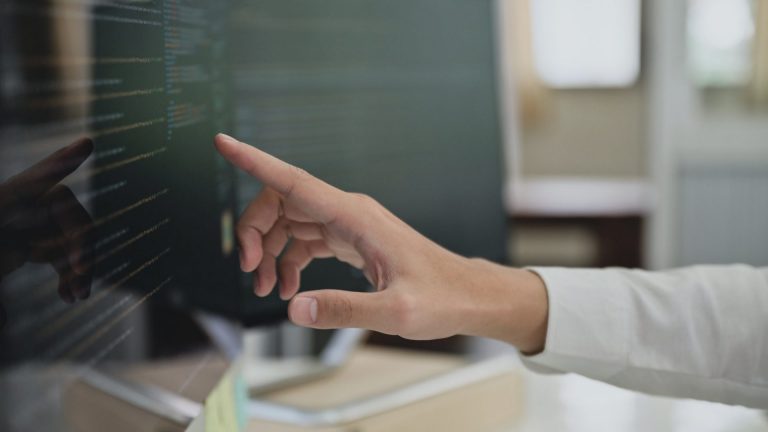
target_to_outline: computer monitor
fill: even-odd
[[[231,46],[234,99],[234,133],[238,138],[282,158],[343,189],[369,194],[424,234],[457,253],[502,261],[506,258],[505,220],[502,205],[502,166],[492,1],[398,0],[333,0],[320,2],[309,0],[238,0],[231,28]],[[363,275],[332,259],[313,262],[302,277],[302,289],[334,288],[364,290],[369,286]],[[259,302],[245,302],[244,321],[250,323],[285,317],[285,304],[275,295],[267,299],[278,307],[265,311]],[[254,197],[260,186],[240,173],[239,192],[241,204]]]
[[[236,289],[239,283],[236,247],[232,233],[236,217],[235,173],[214,151],[212,140],[216,132],[231,128],[231,100],[227,30],[231,11],[230,4],[218,1],[9,1],[3,1],[0,13],[0,324],[0,431],[63,430],[67,389],[90,370],[111,363],[145,360],[149,354],[148,340],[164,330],[148,319],[155,305],[184,305],[187,291],[201,287],[212,292],[200,305],[220,310],[219,299],[232,299],[212,294],[222,287]]]
[[[502,176],[491,1],[405,0],[241,0],[41,1],[7,0],[0,9],[0,271],[0,393],[16,395],[0,403],[0,430],[55,430],[60,416],[62,390],[83,371],[113,361],[144,360],[147,336],[162,330],[147,324],[146,311],[153,303],[210,312],[252,326],[285,320],[286,303],[273,296],[263,300],[252,295],[249,275],[239,272],[233,230],[240,208],[258,192],[258,183],[234,171],[213,151],[212,136],[222,130],[298,165],[329,182],[349,190],[370,194],[432,239],[459,253],[502,261],[506,250],[501,194]],[[303,278],[302,289],[335,288],[365,290],[368,284],[360,274],[330,260],[311,264]],[[66,374],[51,371],[63,365],[74,366]]]

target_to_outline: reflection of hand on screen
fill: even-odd
[[[241,250],[241,266],[244,271],[255,271],[254,290],[260,296],[268,295],[280,277],[282,298],[293,298],[289,307],[289,317],[297,324],[318,328],[359,327],[415,339],[435,339],[459,334],[480,335],[508,341],[529,352],[539,349],[545,336],[547,301],[544,285],[532,272],[500,266],[484,260],[465,258],[450,252],[424,237],[368,196],[344,192],[270,155],[225,135],[217,135],[216,146],[225,158],[263,183],[265,187],[244,212],[238,224],[237,232]],[[330,290],[306,292],[298,295],[300,273],[313,259],[334,257],[361,270],[378,292],[364,293]]]
[[[59,150],[0,185],[0,280],[28,262],[49,263],[54,267],[60,277],[58,291],[62,300],[71,304],[76,298],[83,299],[90,294],[91,271],[86,252],[86,239],[92,224],[91,218],[70,189],[59,182],[77,169],[89,156],[94,148],[91,139],[81,139]]]

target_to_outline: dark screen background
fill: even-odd
[[[176,355],[205,342],[190,316],[198,309],[252,326],[283,321],[286,305],[275,296],[260,300],[251,293],[250,275],[240,274],[232,228],[241,209],[259,192],[260,184],[235,172],[214,152],[212,137],[222,130],[302,167],[339,187],[373,196],[433,240],[458,253],[501,261],[505,255],[504,217],[502,212],[500,139],[497,110],[492,1],[484,0],[151,0],[145,1],[7,0],[0,5],[0,337],[0,395],[0,423],[0,431],[66,430],[67,389],[89,370],[113,364],[133,364],[162,355]],[[302,289],[335,288],[365,290],[368,284],[359,273],[328,259],[311,264],[303,278]]]
[[[497,111],[493,15],[493,2],[482,0],[329,0],[245,0],[235,2],[232,28],[233,82],[238,94],[235,100],[235,133],[241,139],[293,163],[334,185],[348,190],[369,194],[433,240],[458,253],[500,261],[505,259],[505,230],[501,196],[502,174],[499,121]],[[312,263],[303,277],[302,289],[339,288],[361,290],[368,288],[364,277],[331,260]],[[242,203],[255,194],[259,186],[242,177],[239,184]],[[256,303],[248,303],[248,322],[271,316],[260,314]],[[275,296],[268,301],[281,304]]]

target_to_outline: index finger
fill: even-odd
[[[217,150],[230,162],[276,191],[287,201],[295,205],[315,220],[322,223],[327,223],[334,219],[334,206],[338,203],[337,198],[342,191],[312,176],[304,171],[250,145],[241,142],[225,134],[218,134],[215,139]]]

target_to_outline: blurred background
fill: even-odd
[[[0,430],[89,430],[77,419],[65,427],[61,418],[91,418],[78,400],[92,401],[75,384],[94,367],[182,361],[189,368],[172,387],[177,394],[202,399],[227,362],[239,355],[280,359],[318,354],[331,335],[285,324],[285,304],[274,296],[260,301],[251,296],[250,276],[237,273],[232,232],[235,217],[261,187],[232,171],[212,151],[209,138],[221,129],[300,165],[334,184],[373,195],[410,223],[453,250],[517,266],[622,267],[662,269],[695,264],[743,263],[768,266],[768,0],[425,0],[413,1],[351,0],[113,1],[59,0],[28,2],[7,0],[0,5],[0,211],[2,233],[0,303],[2,358]],[[539,376],[521,368],[520,418],[515,430],[755,431],[768,429],[763,411],[640,395],[575,376]],[[44,184],[66,186],[67,203],[96,228],[88,254],[97,264],[71,290],[60,281],[74,277],[60,256],[21,260],[12,252],[29,246],[26,236],[54,225],[65,238],[80,237],[83,227],[66,229],[46,199],[18,199],[43,167],[35,164],[52,154]],[[421,343],[373,333],[366,345],[482,358],[515,350],[493,341],[459,337]],[[368,289],[363,276],[331,262],[310,266],[304,288]],[[44,212],[43,228],[25,218],[31,210]],[[92,139],[55,153],[84,135]],[[83,301],[71,307],[60,303],[74,296]]]
[[[618,265],[663,268],[698,263],[743,262],[762,265],[768,258],[768,244],[762,240],[768,229],[765,204],[766,180],[766,37],[765,2],[708,0],[673,2],[634,1],[570,3],[547,1],[507,3],[502,19],[511,42],[506,55],[519,122],[513,159],[510,163],[507,209],[519,223],[511,243],[512,258],[520,264]]]
[[[598,1],[521,0],[499,3],[502,65],[506,79],[507,120],[514,118],[508,139],[506,207],[511,223],[510,258],[517,265],[624,266],[660,269],[695,264],[743,262],[763,267],[768,261],[768,63],[768,2],[760,0]],[[672,404],[658,398],[634,395],[575,377],[561,378],[528,377],[544,395],[557,394],[565,414],[560,418],[562,430],[766,430],[759,416],[741,409],[694,402]]]

